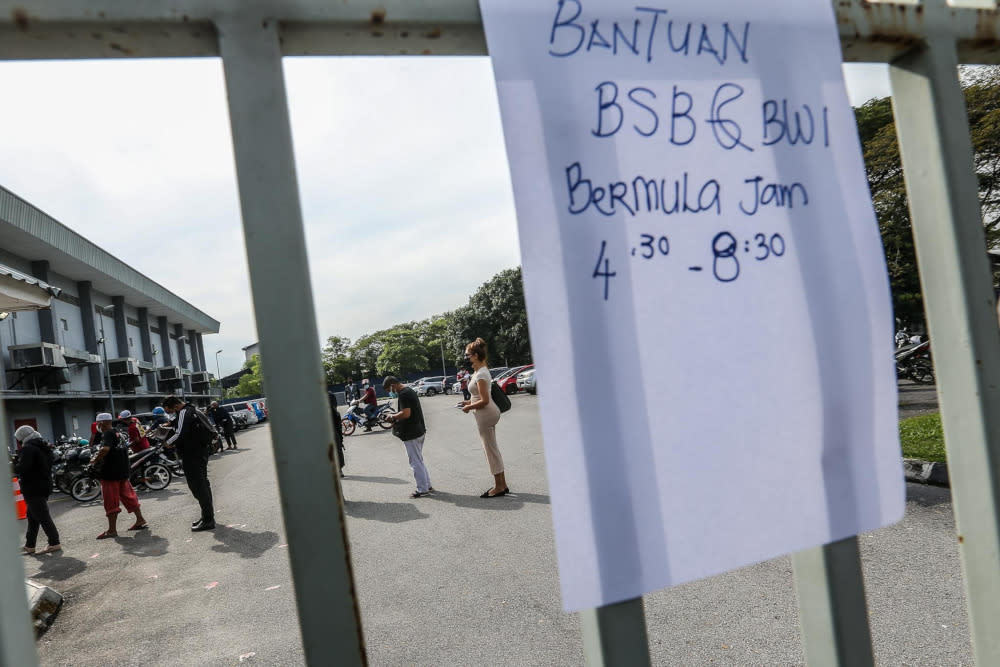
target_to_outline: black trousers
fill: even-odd
[[[224,435],[226,440],[228,444],[234,447],[238,444],[235,437],[234,427],[232,422],[224,422],[223,425]]]
[[[201,507],[201,520],[208,522],[214,522],[214,511],[212,494],[207,472],[208,454],[182,453],[181,458],[182,467],[189,489]]]
[[[48,496],[24,496],[27,508],[27,527],[25,541],[25,546],[35,548],[39,526],[43,529],[50,545],[60,544],[59,534],[51,517],[47,503]]]

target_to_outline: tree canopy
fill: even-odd
[[[469,299],[467,304],[456,309],[424,320],[407,322],[362,336],[352,343],[348,337],[334,336],[328,338],[321,354],[328,383],[344,383],[349,378],[359,379],[366,376],[394,374],[403,376],[423,372],[436,375],[444,365],[454,367],[461,362],[465,345],[479,336],[486,339],[492,363],[529,363],[531,354],[520,267],[500,272],[480,287]]]
[[[886,257],[896,316],[905,327],[924,322],[923,303],[907,198],[890,97],[870,101],[855,110],[873,204],[878,220]],[[974,155],[986,240],[984,251],[997,248],[1000,243],[1000,70],[994,66],[962,70],[962,78]]]

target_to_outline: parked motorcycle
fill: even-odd
[[[350,406],[342,420],[343,432],[345,436],[352,435],[358,426],[365,426],[369,423],[364,411],[363,405],[356,399],[350,402]],[[388,420],[388,415],[395,412],[390,402],[378,406],[375,413],[372,418],[372,423],[377,425],[384,429],[388,429],[392,426],[392,422]]]
[[[935,380],[933,365],[930,352],[930,340],[896,348],[895,357],[898,379],[907,378],[922,384],[933,384]]]
[[[161,490],[168,486],[172,478],[170,467],[161,462],[160,455],[163,450],[163,445],[156,445],[129,456],[130,472],[129,481],[135,488],[144,487],[150,490]],[[97,498],[101,493],[100,482],[92,468],[88,467],[84,472],[74,479],[70,487],[70,495],[79,502],[89,502]]]

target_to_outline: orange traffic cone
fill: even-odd
[[[27,510],[26,503],[20,489],[19,481],[17,477],[13,477],[13,490],[17,513],[17,518],[20,520],[26,519]]]

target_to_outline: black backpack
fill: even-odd
[[[192,439],[205,449],[211,451],[217,435],[217,431],[204,414],[194,406],[189,404],[188,415],[194,414],[196,418],[192,426]]]

